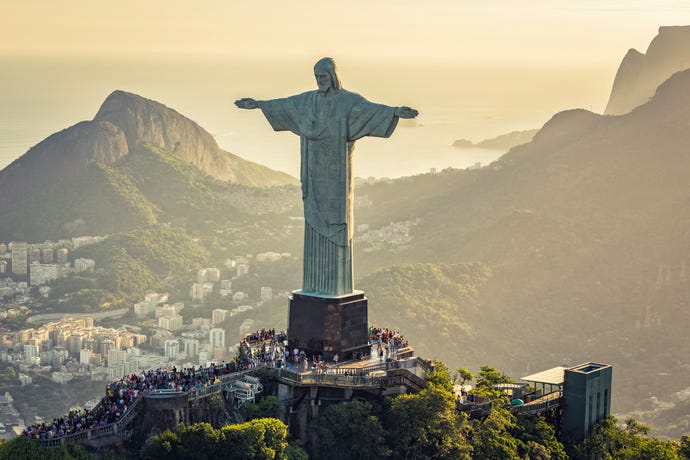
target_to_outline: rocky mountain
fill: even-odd
[[[95,234],[126,230],[144,224],[151,224],[161,217],[171,221],[200,210],[215,211],[224,206],[234,209],[231,190],[297,185],[297,179],[221,150],[211,135],[196,123],[162,104],[128,92],[116,91],[107,97],[92,121],[84,121],[48,137],[0,172],[0,241],[53,239],[85,233]]]
[[[635,49],[630,49],[624,58],[617,72],[605,114],[612,115],[624,114],[644,103],[653,95],[656,88],[674,73],[685,69],[690,68],[690,26],[672,26],[670,27],[660,27],[658,35],[651,42],[645,55]]]
[[[294,183],[294,178],[268,169],[221,150],[211,135],[196,123],[160,103],[124,91],[114,91],[103,103],[94,119],[96,123],[106,122],[118,127],[127,141],[128,148],[132,151],[138,144],[146,144],[169,152],[178,158],[196,167],[210,177],[232,183],[254,186],[267,186]]]
[[[405,245],[358,246],[357,271],[362,278],[356,285],[368,294],[373,323],[400,328],[415,343],[425,344],[421,352],[446,360],[451,367],[493,364],[516,376],[566,363],[572,365],[589,360],[613,363],[615,371],[614,411],[631,410],[655,397],[662,402],[685,388],[690,377],[686,328],[690,321],[690,190],[687,185],[690,165],[690,69],[666,80],[647,103],[622,116],[603,116],[579,109],[556,114],[536,135],[531,143],[514,148],[492,164],[475,171],[454,170],[362,186],[358,191],[368,204],[357,211],[358,222],[369,224],[369,231],[391,227],[391,223],[417,220]]]

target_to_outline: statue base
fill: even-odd
[[[317,356],[321,355],[326,361],[332,361],[337,352],[340,361],[358,358],[369,353],[368,336],[368,301],[363,292],[357,291],[341,296],[321,296],[294,290],[289,302],[288,325],[288,345],[291,352],[296,348],[306,353],[307,357]]]

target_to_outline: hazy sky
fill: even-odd
[[[645,52],[660,26],[690,25],[690,0],[351,0],[339,2],[304,0],[279,1],[199,0],[195,2],[176,0],[0,0],[0,169],[52,133],[92,117],[106,95],[119,88],[165,103],[212,131],[222,148],[293,174],[299,166],[294,137],[275,135],[260,115],[241,113],[231,105],[235,97],[273,98],[315,88],[310,68],[319,57],[330,56],[337,60],[345,88],[362,93],[373,101],[418,107],[425,130],[399,133],[386,143],[364,142],[359,169],[365,176],[383,170],[379,164],[367,169],[369,159],[380,158],[391,168],[391,159],[413,144],[419,159],[442,153],[456,161],[457,153],[449,147],[456,138],[468,138],[477,141],[513,130],[537,128],[562,109],[584,108],[600,113],[605,107],[617,68],[629,48]],[[414,165],[389,174],[412,174],[416,168],[459,166],[440,158],[437,163]],[[290,164],[279,163],[289,157]]]
[[[690,24],[690,3],[686,0],[431,0],[350,0],[334,6],[335,2],[306,0],[274,1],[201,0],[194,2],[175,0],[122,0],[115,2],[92,0],[3,0],[0,22],[0,53],[103,54],[229,54],[269,56],[275,54],[386,56],[401,58],[432,57],[446,60],[509,59],[599,63],[603,61],[619,60],[628,48],[636,47],[644,50],[660,25]]]

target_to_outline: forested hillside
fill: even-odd
[[[420,352],[440,357],[453,364],[476,366],[489,360],[517,375],[559,364],[574,365],[590,359],[614,364],[614,410],[623,411],[646,405],[651,395],[670,402],[675,393],[685,389],[690,376],[684,327],[690,320],[687,268],[690,264],[690,235],[687,224],[690,217],[687,182],[690,171],[690,108],[690,70],[675,75],[658,89],[654,98],[628,115],[604,117],[581,110],[558,113],[539,131],[531,143],[517,147],[487,167],[474,171],[455,170],[366,185],[359,189],[358,223],[368,224],[370,231],[413,220],[406,244],[358,244],[357,272],[364,277],[358,285],[370,293],[372,317],[402,328],[419,343],[430,344],[445,336],[435,347],[421,347]],[[416,264],[407,283],[395,271],[410,268],[388,266],[408,263],[456,264],[479,263],[491,276],[480,284],[468,279],[435,277],[432,288],[424,285],[424,279],[441,268]],[[467,288],[477,289],[472,298],[440,288],[455,281],[458,293]],[[404,322],[414,314],[421,314],[417,325]],[[452,315],[445,328],[434,320]]]

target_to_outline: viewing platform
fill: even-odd
[[[180,423],[189,424],[201,421],[227,423],[228,410],[236,412],[266,390],[277,396],[283,411],[281,416],[287,424],[291,434],[306,440],[309,434],[308,428],[318,417],[321,406],[356,399],[376,399],[389,395],[421,391],[427,387],[426,376],[433,368],[431,363],[416,356],[410,346],[398,349],[386,358],[376,352],[341,363],[302,360],[290,365],[283,363],[278,367],[263,362],[247,361],[244,369],[235,362],[183,370],[159,369],[125,377],[106,386],[106,396],[92,410],[62,417],[59,421],[80,419],[83,424],[74,431],[56,435],[50,431],[58,419],[41,427],[28,427],[26,435],[46,447],[57,447],[66,443],[79,443],[99,447],[117,444],[132,439],[135,432],[140,436],[174,427]],[[521,378],[524,382],[496,384],[493,388],[504,393],[510,402],[500,399],[513,414],[541,415],[563,419],[565,428],[576,434],[591,429],[591,425],[582,425],[579,421],[600,419],[606,416],[611,403],[605,398],[610,397],[610,365],[586,363],[572,368],[559,367]],[[496,402],[485,396],[474,394],[471,390],[458,395],[456,410],[469,414],[470,418],[484,418],[490,414]],[[580,408],[571,402],[569,412],[564,411],[566,400],[578,401],[584,391],[592,395],[589,407]],[[145,387],[145,391],[138,391],[144,382],[160,381],[160,386]],[[115,420],[106,417],[99,422],[98,417],[116,414]]]
[[[345,362],[322,369],[311,369],[303,370],[282,368],[273,370],[278,379],[285,383],[302,386],[330,386],[346,388],[372,388],[388,387],[405,382],[416,390],[426,388],[425,375],[432,368],[429,363],[415,356],[413,349],[407,348],[403,358],[384,360],[377,357],[368,356],[364,359]]]
[[[279,334],[269,340],[258,338],[246,341],[247,352],[243,358],[232,362],[190,369],[158,369],[125,376],[121,379],[106,385],[106,395],[91,411],[81,410],[74,414],[57,418],[51,423],[28,427],[25,434],[47,447],[56,447],[66,443],[82,443],[94,446],[114,444],[131,438],[134,430],[140,430],[143,418],[136,422],[138,414],[146,414],[147,426],[166,418],[175,421],[174,425],[198,421],[199,408],[221,404],[228,410],[237,411],[247,403],[256,401],[256,397],[265,390],[259,376],[273,378],[279,387],[277,392],[289,419],[298,412],[307,413],[299,408],[299,404],[320,405],[322,401],[350,400],[356,394],[360,397],[374,397],[420,390],[426,388],[425,376],[432,368],[431,364],[415,356],[414,349],[408,346],[398,348],[391,346],[391,353],[378,353],[376,344],[370,348],[372,353],[360,355],[355,359],[337,363],[311,360],[299,354],[295,362],[267,359],[266,349],[283,343],[284,335]],[[293,426],[307,427],[303,419],[302,423],[294,422]]]

